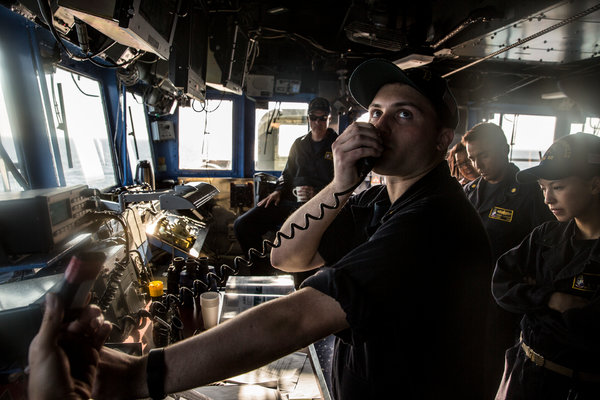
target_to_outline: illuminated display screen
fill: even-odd
[[[60,201],[49,204],[50,217],[52,225],[57,225],[65,221],[71,217],[70,202],[69,198],[64,200]]]

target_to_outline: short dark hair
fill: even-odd
[[[462,142],[458,142],[449,150],[446,159],[449,165],[450,171],[451,171],[451,175],[458,179],[462,176],[461,175],[457,160],[456,159],[456,154],[462,151],[466,151],[466,147]]]
[[[508,144],[505,134],[501,127],[493,123],[486,122],[482,122],[472,127],[462,138],[462,143],[466,145],[468,143],[477,140],[487,140],[495,143],[501,146],[507,146]]]

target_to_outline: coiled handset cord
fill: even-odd
[[[353,192],[364,180],[371,170],[374,159],[370,158],[360,159],[357,167],[360,177],[356,184],[344,191],[334,193],[335,204],[331,205],[324,203],[319,204],[320,213],[317,217],[308,213],[304,214],[304,227],[291,222],[289,235],[282,232],[280,230],[276,232],[276,236],[274,242],[267,240],[263,240],[262,252],[254,248],[248,249],[248,259],[238,256],[234,258],[234,268],[226,264],[222,264],[218,272],[214,274],[218,282],[219,286],[224,286],[229,275],[236,275],[239,271],[241,262],[248,267],[253,265],[252,258],[257,257],[263,259],[267,257],[267,252],[272,248],[276,248],[280,247],[282,243],[282,239],[290,240],[295,237],[296,230],[304,231],[310,226],[310,219],[317,221],[323,219],[326,209],[334,210],[340,207],[340,198]]]

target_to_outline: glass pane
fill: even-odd
[[[45,105],[52,110],[53,118],[59,149],[59,154],[54,154],[56,158],[60,157],[66,185],[86,184],[90,187],[102,189],[115,185],[116,180],[111,148],[111,143],[100,85],[97,81],[63,69],[58,67],[55,72],[46,75],[51,105]]]
[[[280,171],[285,167],[291,146],[297,138],[306,134],[309,130],[307,118],[308,103],[268,102],[268,109],[256,109],[255,144],[255,170]]]
[[[128,155],[129,155],[131,171],[135,172],[138,161],[145,160],[149,161],[154,170],[149,129],[144,106],[141,96],[137,96],[127,92],[126,95],[127,129],[127,135]]]
[[[296,125],[282,124],[279,126],[278,149],[278,157],[287,159],[292,145],[297,138],[303,136],[307,134],[307,128],[303,125]]]
[[[596,135],[600,135],[600,118],[595,118],[587,117],[584,124],[577,123],[571,124],[570,131],[570,135],[575,133],[580,132],[588,133]]]
[[[502,128],[507,138],[508,143],[511,144],[510,159],[515,164],[521,169],[532,167],[538,165],[542,155],[550,146],[553,142],[556,122],[556,117],[551,116],[508,114],[502,115]]]
[[[196,111],[190,107],[183,108],[179,106],[179,169],[188,169],[232,170],[233,142],[233,102],[228,100],[208,100],[203,111]]]
[[[0,140],[3,147],[12,162],[22,175],[24,172],[19,164],[14,143],[11,127],[9,123],[9,117],[7,111],[3,89],[0,85]],[[9,169],[9,166],[0,158],[0,190],[5,192],[16,191],[22,191],[23,187],[17,183]],[[2,62],[0,57],[0,73],[3,73]]]
[[[497,113],[495,113],[491,119],[489,117],[487,120],[483,119],[487,122],[493,123],[497,125],[498,125],[502,124],[500,122],[501,114]]]

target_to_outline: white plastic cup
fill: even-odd
[[[200,304],[202,316],[203,321],[205,330],[207,330],[217,325],[218,323],[219,312],[220,296],[218,292],[205,292],[200,295]]]

